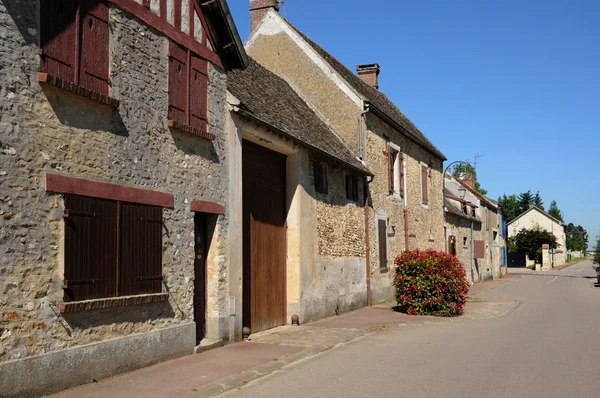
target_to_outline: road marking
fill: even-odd
[[[575,272],[581,272],[585,269],[580,269]]]
[[[552,283],[557,280],[558,276],[555,276],[555,277],[552,281],[548,282],[548,284]]]

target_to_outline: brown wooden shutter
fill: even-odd
[[[394,163],[392,157],[392,149],[389,142],[387,144],[388,172],[388,187],[389,193],[390,195],[394,193]]]
[[[385,220],[378,220],[378,235],[379,253],[380,269],[384,269],[388,267],[387,252],[387,224]]]
[[[186,113],[188,106],[188,87],[187,50],[170,41],[169,48],[169,105],[168,118],[185,125],[189,124]]]
[[[79,84],[81,86],[107,96],[109,93],[109,10],[106,4],[97,0],[86,0],[81,2],[80,18],[81,22],[80,28],[81,34],[81,54]]]
[[[327,169],[328,168],[321,163],[322,162],[316,161],[313,164],[315,187],[316,192],[319,193],[327,194],[328,190]]]
[[[207,115],[208,67],[207,61],[204,60],[192,54],[191,59],[190,92],[190,123],[191,127],[204,131],[206,131],[207,121]]]
[[[421,171],[422,177],[421,176],[422,184],[422,202],[423,204],[428,205],[428,172],[427,167],[422,165],[421,167]]]
[[[481,240],[475,240],[473,241],[474,251],[474,259],[481,259],[485,258],[485,241]]]
[[[78,47],[77,44],[77,31],[76,26],[78,2],[75,0],[61,0],[57,1],[40,1],[41,49],[42,54],[40,65],[41,71],[69,82],[75,82],[75,67],[77,60]]]
[[[65,301],[75,301],[88,299],[112,297],[116,295],[117,238],[117,202],[74,195],[65,195]]]
[[[162,208],[158,207],[128,203],[122,203],[120,211],[120,250],[121,254],[119,272],[119,296],[149,293],[160,293],[162,289]]]

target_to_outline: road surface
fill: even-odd
[[[497,319],[473,321],[457,321],[447,325],[425,325],[410,327],[394,327],[370,335],[284,369],[239,389],[228,392],[222,397],[479,397],[600,397],[600,351],[597,347],[600,333],[600,287],[594,287],[595,275],[591,263],[587,260],[564,270],[524,275],[521,279],[481,294],[479,298],[486,301],[517,300],[522,304],[507,316]]]

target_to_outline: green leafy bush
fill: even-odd
[[[450,317],[462,315],[466,301],[469,287],[466,277],[466,272],[462,263],[455,257],[444,252],[432,250],[421,251],[417,249],[412,251],[405,251],[395,259],[395,275],[393,283],[395,290],[395,297],[401,311],[411,315],[430,315]]]

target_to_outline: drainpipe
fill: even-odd
[[[404,223],[405,247],[405,251],[408,251],[409,249],[409,229],[408,214],[408,210],[405,208],[403,211],[404,219]]]
[[[371,176],[369,181],[369,177],[365,178],[364,194],[365,198],[364,208],[365,224],[365,235],[366,257],[366,277],[367,299],[367,306],[372,306],[371,289],[371,283],[370,260],[370,245],[369,222],[369,207],[368,205],[369,201],[368,188],[369,184],[373,182],[375,176]]]
[[[370,108],[368,104],[365,105],[365,110],[361,112],[360,113],[358,117],[359,131],[359,158],[362,162],[363,158],[363,121],[364,115],[370,111]]]
[[[470,238],[471,244],[471,272],[472,282],[475,283],[474,274],[473,276],[474,260],[474,251],[473,232],[473,227],[474,223],[472,219],[471,224]]]

